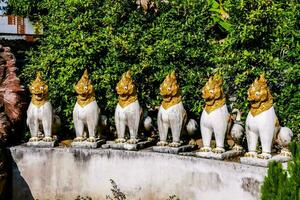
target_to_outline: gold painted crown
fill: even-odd
[[[265,73],[262,73],[259,78],[260,79],[255,79],[254,83],[250,86],[252,87],[265,88],[269,87],[267,85],[267,80],[265,78]]]
[[[255,79],[255,81],[253,82],[248,90],[248,99],[251,103],[251,107],[250,111],[253,116],[255,116],[267,110],[272,107],[273,103],[273,98],[271,94],[270,90],[267,84],[267,80],[265,78],[265,73],[264,73],[260,75],[259,79]]]
[[[123,73],[123,74],[120,81],[118,83],[116,87],[117,92],[119,95],[123,95],[127,94],[129,95],[135,93],[136,93],[136,88],[133,81],[131,77],[131,72],[129,69],[127,72]]]
[[[131,73],[129,69],[127,72],[123,73],[123,74],[120,81],[118,83],[116,87],[116,90],[119,96],[118,98],[119,100],[119,104],[121,107],[125,107],[130,104],[136,101],[137,99],[137,90],[135,85],[131,77]]]
[[[44,103],[48,101],[48,85],[42,79],[41,72],[37,72],[36,79],[30,84],[29,89],[29,90],[32,95],[32,97],[31,102],[35,105],[40,106],[44,104]]]
[[[181,102],[181,97],[180,90],[179,86],[177,82],[176,75],[175,71],[173,71],[169,74],[168,74],[163,82],[160,86],[160,93],[163,97],[163,100],[162,105],[164,109],[166,109],[180,102]]]
[[[88,104],[95,100],[95,94],[93,86],[90,81],[89,78],[87,69],[86,69],[83,74],[81,78],[78,82],[75,87],[75,90],[78,95],[77,96],[77,103],[81,106],[83,107]]]
[[[205,105],[205,109],[207,113],[209,113],[217,109],[218,108],[222,107],[225,103],[226,102],[222,87],[223,81],[221,76],[217,74],[214,74],[216,75],[210,77],[208,81],[206,83],[202,90],[202,96],[204,99],[206,104]]]

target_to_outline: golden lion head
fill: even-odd
[[[254,116],[255,115],[271,107],[273,102],[273,98],[269,89],[267,85],[267,80],[265,79],[265,75],[264,73],[260,75],[259,79],[257,79],[253,82],[248,90],[248,100],[250,101],[251,105],[251,112]]]
[[[173,71],[169,74],[168,74],[163,82],[160,86],[160,93],[163,97],[163,101],[162,106],[166,109],[173,105],[174,105],[180,102],[181,100],[181,96],[179,86],[177,83],[177,81],[175,71]]]
[[[118,94],[121,99],[125,100],[130,96],[134,94],[136,94],[136,88],[131,77],[131,73],[132,72],[128,71],[124,73],[123,74],[121,79],[118,83],[116,87],[116,90]]]
[[[48,85],[42,79],[41,73],[39,71],[36,76],[36,78],[31,84],[29,87],[29,90],[32,95],[32,103],[39,106],[43,105],[48,99]]]
[[[208,82],[206,82],[206,83],[202,90],[202,96],[204,99],[206,103],[206,105],[212,106],[215,102],[217,100],[224,98],[224,94],[222,88],[222,82],[223,84],[222,78],[218,75],[214,75],[214,76],[209,78]]]
[[[81,78],[75,86],[75,90],[78,95],[77,96],[77,103],[81,106],[83,107],[84,106],[95,100],[95,94],[94,89],[88,76],[88,71],[86,70],[85,69],[84,73]]]
[[[123,74],[121,79],[118,83],[116,87],[117,94],[119,95],[119,104],[123,107],[124,107],[137,100],[137,90],[135,85],[131,77],[131,73],[132,72],[128,71],[124,73]]]

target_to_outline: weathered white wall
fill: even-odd
[[[125,151],[96,149],[92,150],[84,149],[60,148],[47,148],[41,149],[18,146],[10,148],[15,165],[13,165],[13,199],[37,199],[41,200],[48,199],[53,199],[74,200],[77,195],[86,196],[91,196],[93,200],[104,199],[106,195],[111,195],[111,185],[109,180],[113,179],[119,187],[126,195],[128,200],[135,200],[139,199],[148,200],[165,200],[171,195],[175,195],[182,200],[212,200],[258,199],[259,187],[267,170],[266,168],[250,166],[229,162],[212,160],[183,156],[157,153],[146,151],[133,152]]]

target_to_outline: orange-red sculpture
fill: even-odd
[[[10,47],[2,47],[0,44],[0,140],[6,140],[7,136],[12,129],[11,126],[21,120],[22,116],[22,109],[23,105],[21,98],[21,94],[24,90],[20,83],[20,81],[16,73],[17,69],[15,65],[16,61],[14,55],[10,51]]]

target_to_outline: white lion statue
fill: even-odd
[[[37,142],[43,136],[43,141],[48,142],[52,142],[53,140],[52,134],[59,129],[60,125],[60,120],[58,116],[54,115],[53,110],[51,104],[48,99],[48,87],[46,83],[42,80],[40,71],[38,72],[36,78],[29,87],[32,97],[29,107],[27,111],[27,124],[29,127],[31,135],[30,142]]]
[[[215,153],[221,153],[225,152],[224,146],[224,142],[226,134],[229,129],[231,119],[227,109],[225,96],[222,89],[222,80],[220,76],[216,75],[209,78],[208,82],[205,85],[202,90],[202,96],[205,101],[205,107],[202,113],[200,120],[200,125],[203,143],[203,147],[199,151],[205,152],[209,152],[212,150],[210,144],[213,132],[215,137],[216,143],[216,148],[212,151]]]
[[[96,142],[98,132],[100,115],[100,109],[97,104],[95,97],[94,89],[89,79],[87,70],[85,70],[83,75],[76,85],[75,90],[77,94],[77,101],[73,110],[73,118],[76,134],[75,142],[82,142],[87,138],[87,142]]]
[[[248,91],[248,99],[251,103],[251,107],[246,120],[246,134],[248,146],[248,152],[244,156],[251,157],[256,157],[264,159],[268,159],[272,157],[271,155],[271,151],[274,140],[277,138],[278,142],[283,148],[280,155],[287,156],[292,156],[288,149],[288,145],[291,140],[292,136],[292,132],[289,128],[285,127],[280,127],[273,105],[273,99],[270,91],[267,85],[267,82],[263,73],[259,78],[255,80],[250,87]],[[258,138],[260,138],[262,149],[262,153],[258,155],[256,151],[257,147]]]
[[[136,144],[138,141],[138,132],[142,110],[140,106],[138,101],[136,88],[132,80],[131,75],[129,70],[123,74],[121,79],[116,86],[116,90],[119,96],[118,99],[119,100],[115,111],[115,117],[116,129],[118,137],[115,141],[118,143],[122,143],[126,142],[125,136],[125,132],[126,126],[129,128],[130,138],[127,142],[130,144]]]
[[[177,83],[175,70],[168,75],[163,82],[160,87],[160,93],[163,97],[162,103],[159,109],[157,120],[159,134],[160,140],[157,144],[159,146],[164,146],[168,145],[171,147],[176,147],[180,146],[180,136],[183,128],[186,123],[187,119],[187,115],[182,103],[181,98],[179,87]],[[170,127],[172,135],[172,143],[168,144],[167,139],[168,131]]]

